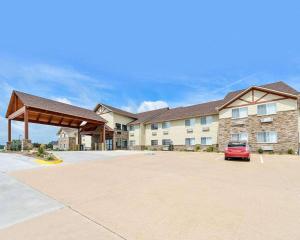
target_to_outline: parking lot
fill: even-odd
[[[0,230],[0,239],[129,239],[170,239],[174,240],[179,239],[220,239],[224,240],[243,239],[300,239],[300,173],[300,156],[282,155],[253,155],[251,161],[224,161],[223,154],[213,153],[159,152],[137,152],[133,154],[120,154],[106,152],[106,157],[94,156],[93,160],[85,161],[89,153],[66,153],[64,157],[77,159],[73,164],[65,164],[43,168],[33,168],[10,172],[9,176],[55,201],[57,208],[50,212],[39,215]]]

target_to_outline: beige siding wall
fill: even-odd
[[[114,114],[112,112],[101,114],[100,115],[98,111],[98,114],[107,121],[107,125],[111,128],[114,129]]]
[[[116,124],[114,123],[119,123],[125,125],[126,125],[134,120],[133,118],[128,117],[120,115],[116,113],[113,113],[113,117],[114,125]]]
[[[135,141],[135,145],[142,145],[141,142],[141,131],[140,124],[136,124],[138,125],[134,125],[134,129],[133,131],[129,131],[129,141]]]
[[[291,99],[286,99],[282,100],[273,101],[277,106],[277,112],[286,111],[296,110],[297,108],[297,100]],[[220,119],[229,118],[233,117],[232,116],[232,109],[236,107],[230,107],[232,108],[227,108],[220,111],[219,116]],[[262,103],[259,103],[255,104],[246,106],[248,109],[248,115],[256,115],[257,113],[257,105],[264,104]],[[230,106],[235,106],[237,107],[245,104],[245,102],[240,101],[236,101]],[[259,102],[264,101],[270,101],[268,100],[262,100]],[[278,98],[278,97],[279,96],[275,97]],[[272,100],[273,99],[269,100],[272,101]]]
[[[107,124],[110,128],[114,129],[115,127],[115,123],[119,123],[125,125],[126,125],[134,120],[135,119],[127,117],[117,114],[118,113],[108,112],[110,113],[106,113],[99,115],[106,120],[107,120]]]
[[[192,127],[185,127],[185,119],[182,120],[170,121],[170,128],[166,129],[162,129],[162,123],[158,123],[158,130],[151,130],[151,124],[147,124],[145,128],[145,145],[151,145],[151,140],[158,140],[158,144],[161,145],[163,139],[169,139],[173,141],[173,145],[185,145],[185,138],[195,138],[195,143],[196,145],[201,143],[201,137],[212,137],[212,144],[217,144],[218,126],[218,117],[216,114],[213,118],[213,123],[205,125],[201,125],[199,117],[195,118],[195,125]],[[203,127],[209,127],[208,131],[204,131]],[[188,132],[188,129],[192,129],[194,132]]]

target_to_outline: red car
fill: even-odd
[[[239,158],[240,159],[244,159],[250,161],[250,152],[248,143],[244,141],[239,141],[241,142],[230,142],[229,141],[228,146],[225,150],[225,160],[228,160],[233,158],[235,159]]]

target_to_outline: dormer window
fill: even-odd
[[[257,107],[257,114],[260,115],[267,115],[276,114],[277,112],[277,110],[276,103],[267,103],[269,104],[265,104],[259,105]]]
[[[244,118],[248,117],[248,108],[246,107],[242,107],[244,108],[236,108],[232,109],[232,119],[237,119]]]

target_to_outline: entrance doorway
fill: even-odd
[[[106,139],[106,149],[109,150],[113,150],[113,140],[111,139]]]

